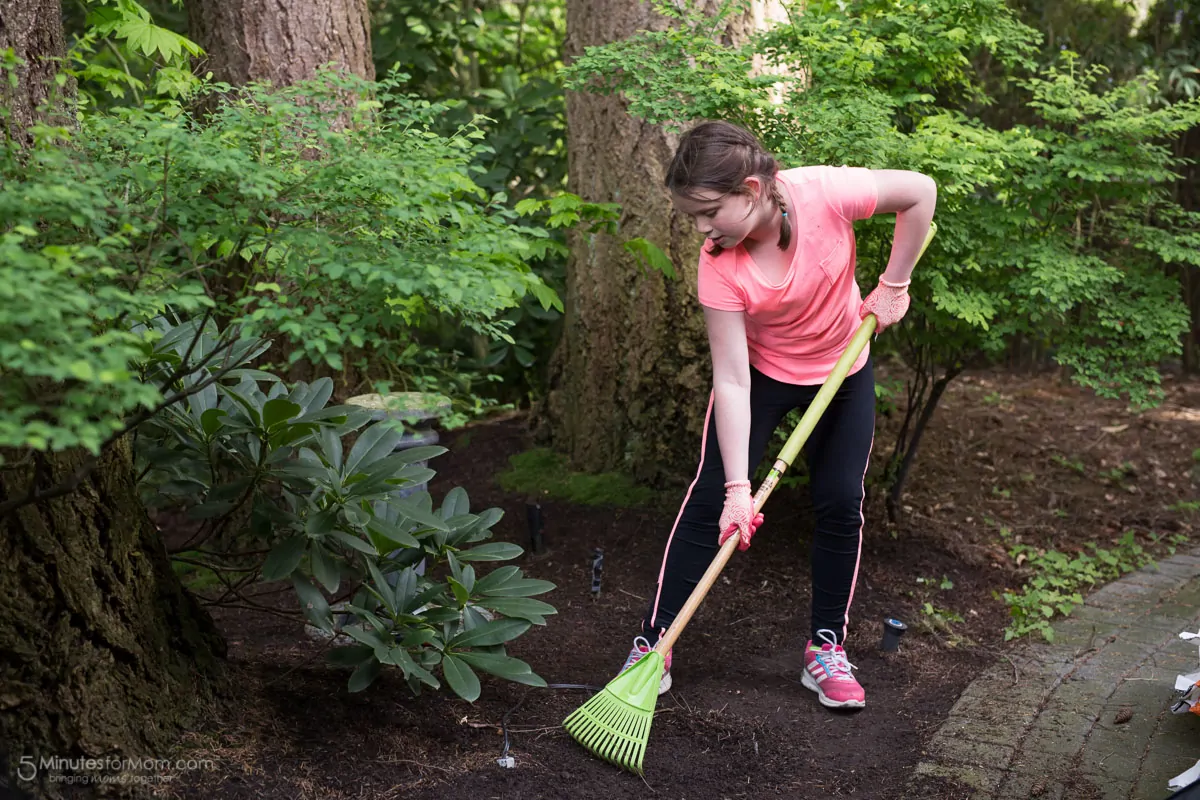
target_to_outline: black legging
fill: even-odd
[[[858,569],[862,539],[864,480],[874,433],[875,396],[872,364],[870,360],[857,372],[847,377],[817,424],[804,448],[817,520],[811,557],[812,573],[811,639],[817,641],[816,631],[828,628],[843,642]],[[699,472],[690,486],[668,541],[656,593],[642,626],[652,645],[673,620],[717,552],[719,536],[718,523],[723,507],[725,474],[717,439],[713,401],[710,397]],[[749,463],[751,473],[762,458],[775,429],[790,409],[807,409],[820,387],[782,383],[751,368]]]

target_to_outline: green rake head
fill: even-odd
[[[643,774],[643,760],[651,726],[664,664],[663,656],[655,651],[651,651],[614,679],[602,690],[564,720],[563,726],[571,736],[597,756],[639,775]]]

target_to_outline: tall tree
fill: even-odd
[[[220,0],[188,0],[189,27],[192,38],[208,52],[207,67],[217,79],[236,85],[254,81],[269,81],[276,86],[285,86],[312,77],[318,68],[332,62],[363,78],[374,79],[367,0]]]
[[[224,643],[208,615],[183,588],[171,568],[160,536],[138,496],[129,440],[111,441],[97,460],[82,452],[4,451],[0,474],[0,602],[0,791],[16,778],[33,779],[39,795],[54,797],[70,789],[36,766],[45,758],[162,756],[180,729],[193,723],[219,687]],[[268,6],[240,0],[204,0],[191,8],[211,57],[208,66],[218,78],[237,83],[266,78],[280,86],[312,75],[319,66],[335,61],[360,76],[373,77],[365,0],[313,3],[283,0]],[[14,85],[0,82],[10,138],[25,143],[29,127],[47,114],[46,102],[56,84],[56,62],[65,49],[59,0],[0,0],[0,52],[10,48],[20,60]]]
[[[696,264],[701,240],[685,217],[674,213],[662,183],[678,137],[627,114],[621,98],[569,91],[567,98],[569,190],[592,202],[621,203],[620,236],[574,234],[567,274],[566,312],[563,336],[551,367],[547,419],[556,448],[568,454],[577,467],[594,472],[616,468],[631,470],[638,479],[659,482],[683,479],[693,471],[712,378],[705,329],[696,296]],[[565,59],[568,63],[590,46],[621,40],[638,31],[664,29],[665,21],[643,0],[568,0]],[[622,243],[637,236],[662,245],[676,267],[678,281],[656,273],[649,275]],[[717,34],[726,42],[739,41],[766,18],[761,2]],[[703,0],[704,13],[716,13],[722,2]]]
[[[61,57],[65,49],[60,0],[0,0],[0,54],[10,48],[18,61],[14,72],[17,82],[13,87],[7,80],[0,82],[0,100],[8,111],[6,123],[9,137],[20,139],[24,137],[29,126],[33,123],[37,110],[45,105],[53,89],[53,78],[57,70],[56,58]]]
[[[0,653],[0,770],[0,780],[34,777],[40,792],[52,797],[64,787],[34,767],[47,757],[147,756],[162,752],[178,729],[196,719],[215,684],[224,645],[207,613],[186,592],[171,569],[160,536],[137,495],[129,441],[117,440],[96,463],[82,452],[5,452],[0,474]],[[25,143],[28,127],[63,108],[48,105],[64,40],[59,0],[3,0],[0,4],[0,53],[10,47],[19,60],[14,84],[3,81],[9,135],[17,144]],[[74,488],[72,492],[53,493],[55,486]]]

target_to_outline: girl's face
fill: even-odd
[[[748,179],[745,193],[722,193],[715,190],[702,190],[689,197],[673,193],[673,204],[677,210],[692,217],[697,230],[708,238],[711,243],[725,249],[730,249],[748,238],[760,224],[761,210],[757,201],[759,185],[758,179]]]

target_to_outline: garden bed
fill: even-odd
[[[1046,375],[1025,377],[989,371],[968,375],[951,386],[922,447],[899,526],[886,526],[882,497],[873,494],[847,649],[868,695],[865,711],[833,714],[799,683],[800,651],[807,634],[810,513],[806,489],[779,490],[766,508],[767,522],[749,552],[737,554],[676,648],[673,691],[660,699],[645,762],[645,781],[587,755],[558,725],[589,693],[578,689],[536,689],[485,678],[482,698],[473,705],[442,693],[412,698],[397,675],[386,672],[366,693],[347,694],[345,673],[328,667],[299,625],[271,616],[221,610],[217,620],[229,638],[234,700],[181,744],[189,757],[215,759],[218,769],[190,772],[157,790],[164,796],[243,798],[612,798],[639,795],[699,798],[825,795],[900,798],[923,745],[974,674],[1003,655],[1008,612],[996,593],[1019,587],[1026,576],[1006,552],[1014,541],[1075,554],[1094,541],[1107,548],[1127,530],[1145,547],[1194,532],[1200,468],[1192,452],[1200,445],[1200,383],[1167,381],[1167,403],[1140,416]],[[476,425],[443,437],[451,452],[432,463],[440,472],[431,489],[438,498],[453,485],[465,486],[475,508],[497,505],[506,510],[496,536],[529,547],[525,503],[538,499],[545,518],[545,553],[520,558],[527,575],[556,582],[559,589],[542,597],[560,612],[509,647],[549,682],[603,685],[619,668],[654,586],[675,504],[627,509],[585,506],[527,492],[505,492],[495,480],[513,455],[531,448],[523,417]],[[877,651],[884,616],[898,616],[910,625],[899,654]],[[602,591],[592,597],[593,549],[604,548]],[[499,767],[505,720],[515,769]],[[878,442],[886,444],[896,419],[881,418]],[[287,592],[269,596],[289,609],[296,599]]]

